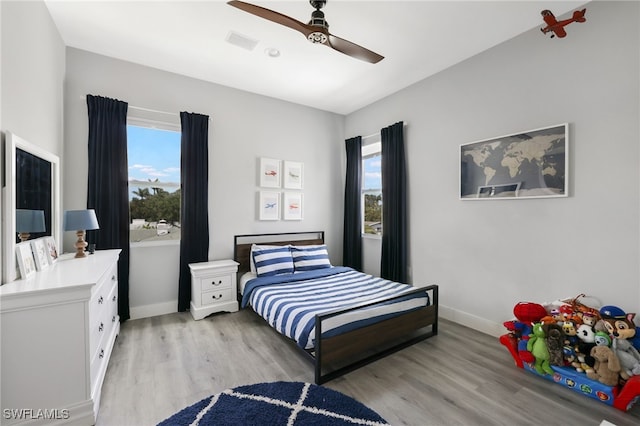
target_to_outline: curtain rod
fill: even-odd
[[[180,115],[179,113],[163,111],[142,107],[135,106],[128,104],[128,108],[137,110],[142,111],[164,114],[179,117]],[[82,100],[86,100],[86,97],[81,97]],[[211,117],[209,115],[208,120],[211,121]]]
[[[134,106],[129,104],[128,108],[143,111],[157,113],[165,114],[168,115],[179,116],[179,114],[174,112],[169,112],[152,109],[148,108]]]
[[[371,135],[363,136],[362,139],[366,139],[371,138],[375,136],[380,136],[380,132],[372,134]],[[408,122],[403,122],[403,128],[408,125]]]

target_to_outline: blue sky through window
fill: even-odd
[[[365,158],[363,162],[364,164],[364,185],[363,190],[367,191],[374,190],[381,191],[381,155],[379,154],[374,156]]]
[[[168,192],[173,192],[180,187],[180,142],[181,136],[180,132],[129,125],[127,129],[128,158],[129,168],[128,172],[129,178],[129,199],[133,198],[133,192],[139,188],[150,187],[145,186],[145,182],[159,180],[153,186],[162,188]]]

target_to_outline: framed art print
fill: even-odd
[[[258,204],[259,210],[259,220],[279,220],[280,216],[280,193],[272,191],[259,191],[259,200]]]
[[[259,173],[259,186],[267,188],[280,188],[281,184],[280,171],[280,160],[268,158],[260,158]]]
[[[58,258],[58,254],[57,245],[54,238],[52,237],[44,237],[45,244],[47,251],[47,257],[50,264],[54,264],[56,262]]]
[[[303,216],[303,194],[299,192],[285,192],[283,199],[283,220],[302,220]]]
[[[303,163],[297,162],[288,161],[284,161],[283,174],[283,178],[284,182],[283,187],[287,189],[303,189]]]
[[[461,145],[460,150],[460,200],[514,199],[568,197],[568,164],[569,158],[568,139],[568,123],[559,125],[522,132]]]
[[[31,242],[27,241],[16,244],[16,254],[20,275],[22,279],[26,279],[32,276],[36,271],[36,266],[32,251]]]
[[[50,263],[49,263],[47,251],[44,238],[38,238],[31,241],[32,250],[37,270],[42,270],[48,267]]]

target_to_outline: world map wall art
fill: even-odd
[[[461,165],[460,170],[460,200],[508,199],[568,197],[568,123],[553,126],[461,145],[460,150]]]

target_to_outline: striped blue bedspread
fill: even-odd
[[[346,267],[332,267],[310,271],[266,277],[259,277],[249,281],[245,287],[241,304],[243,308],[249,305],[273,327],[279,332],[292,339],[302,348],[309,349],[314,348],[315,330],[315,315],[380,300],[379,304],[323,320],[322,335],[329,336],[377,322],[428,305],[430,301],[428,293],[420,293],[399,298],[393,301],[384,302],[385,299],[415,290],[413,286],[390,281],[362,273]]]

